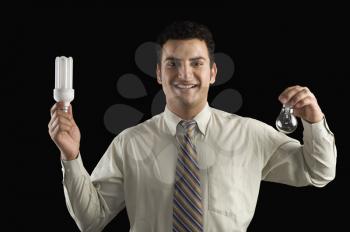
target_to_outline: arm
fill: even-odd
[[[62,160],[63,180],[64,191],[67,208],[81,231],[100,231],[125,207],[124,196],[123,182],[122,163],[119,159],[118,152],[118,136],[111,144],[104,155],[101,159],[90,177],[83,165],[80,154],[75,160],[67,161]]]
[[[274,148],[271,150],[266,150],[266,162],[262,172],[262,176],[263,180],[281,183],[296,186],[302,186],[311,185],[319,187],[323,187],[328,183],[335,178],[336,164],[336,158],[337,154],[334,137],[329,129],[325,119],[317,123],[311,124],[303,120],[302,121],[304,128],[303,139],[304,143],[302,146],[299,141],[290,138],[285,135],[273,130],[273,128],[265,128],[272,137],[277,138],[280,142],[275,144]]]
[[[84,168],[79,150],[80,144],[80,132],[78,127],[73,118],[72,106],[70,106],[68,112],[61,111],[63,105],[61,102],[55,104],[51,109],[51,119],[48,126],[51,138],[60,151],[63,176],[63,183],[66,202],[69,211],[81,231],[100,231],[124,206],[124,196],[121,148],[118,137],[112,142],[91,176],[88,173]]]
[[[337,153],[333,134],[330,130],[315,97],[308,88],[299,86],[292,86],[283,91],[279,98],[282,103],[293,107],[295,115],[301,118],[304,127],[303,140],[303,146],[297,141],[283,135],[279,135],[271,131],[267,132],[269,128],[264,131],[275,140],[278,141],[274,146],[270,146],[271,150],[268,150],[265,156],[266,162],[263,171],[263,180],[272,181],[291,185],[302,186],[310,184],[315,186],[322,187],[335,178],[336,162]]]

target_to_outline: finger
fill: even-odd
[[[283,104],[284,104],[289,101],[291,95],[296,91],[298,90],[296,89],[302,88],[298,85],[294,86],[292,86],[287,88],[280,94],[279,99]]]
[[[298,85],[294,86],[291,86],[286,88],[280,95],[281,96],[285,95],[285,93],[286,93],[290,90],[294,88],[298,87]]]
[[[57,125],[58,118],[56,116],[54,119],[53,117],[50,121],[49,126],[49,134],[51,135],[52,134],[54,130]]]
[[[54,122],[58,119],[62,118],[65,120],[62,122],[69,121],[72,126],[75,125],[76,125],[73,119],[72,120],[72,116],[66,115],[68,114],[62,111],[56,110],[55,112],[54,110],[52,117],[51,115],[51,119],[48,125],[49,128],[52,127],[53,122]]]
[[[73,126],[77,126],[74,119],[73,115],[73,111],[72,106],[70,103],[68,110],[68,114],[70,117],[70,121],[72,122]]]
[[[51,107],[50,112],[51,117],[56,110],[57,108],[57,103],[56,103]]]
[[[298,91],[302,89],[302,87],[297,85],[295,86],[293,86],[286,89],[280,94],[279,99],[283,104],[286,104]]]
[[[62,102],[58,102],[54,104],[50,110],[50,114],[52,115],[54,111],[55,111],[59,109],[63,109],[64,103]]]
[[[298,102],[307,97],[310,96],[311,93],[308,88],[305,87],[303,88],[299,91],[295,93],[295,95],[291,98],[287,104],[291,106],[293,106],[297,104]]]
[[[70,104],[68,108],[68,114],[72,116],[73,114],[72,105]]]
[[[66,125],[72,127],[73,124],[72,124],[71,120],[68,119],[64,117],[59,117],[58,120],[58,124]]]
[[[60,133],[64,132],[69,133],[71,130],[71,126],[66,125],[62,124],[58,124],[54,127],[53,131],[54,131],[58,128],[57,132],[52,134],[54,135],[54,136],[58,134],[56,133]]]
[[[293,115],[297,117],[301,117],[301,112],[298,108],[294,108],[293,113]]]
[[[65,133],[69,133],[70,132],[66,130],[58,125],[56,125],[56,126],[53,130],[51,134],[51,138],[55,140],[59,134]]]
[[[51,117],[50,121],[49,121],[48,125],[49,129],[51,127],[53,123],[57,118],[56,112],[55,111]]]
[[[56,125],[56,127],[51,130],[53,131],[50,131],[50,135],[52,139],[56,138],[56,136],[58,132],[59,129]]]
[[[73,118],[72,115],[71,116],[68,112],[64,112],[63,110],[59,110],[55,111],[58,117],[63,117],[69,120],[71,120]]]
[[[311,96],[308,96],[304,98],[299,101],[294,107],[294,108],[298,108],[297,109],[305,107],[305,106],[313,104],[314,100],[315,99]]]
[[[56,112],[55,110],[55,115],[56,113],[58,117],[63,117],[70,121],[72,124],[72,126],[77,126],[73,117],[73,115],[72,115],[67,112],[62,111],[58,110]]]
[[[58,118],[56,118],[52,123],[49,131],[50,131],[51,134],[57,127],[58,125]]]
[[[78,127],[77,124],[76,124],[74,119],[73,118],[69,121],[71,121],[73,127]]]
[[[57,117],[55,121],[53,121],[53,123],[51,125],[50,129],[49,127],[49,132],[51,136],[52,137],[53,137],[55,133],[54,133],[57,128],[58,131],[58,119]]]
[[[75,125],[71,122],[72,121],[65,119],[67,118],[61,117],[56,117],[52,122],[50,126],[49,127],[49,131],[52,132],[57,125],[62,125],[67,126],[71,128]]]

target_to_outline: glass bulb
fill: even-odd
[[[58,89],[72,89],[73,87],[73,61],[72,57],[68,57],[63,56],[59,57],[56,57],[55,62],[55,88]]]
[[[283,105],[282,109],[279,115],[276,120],[276,128],[281,132],[287,134],[294,132],[297,127],[298,123],[298,122],[296,118],[293,114],[293,109],[289,106]]]

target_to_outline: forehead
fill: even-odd
[[[169,40],[163,45],[162,52],[162,58],[163,60],[167,58],[168,57],[175,57],[179,59],[189,59],[195,57],[203,57],[209,59],[208,50],[205,41],[204,41],[197,39],[190,39],[186,40]]]

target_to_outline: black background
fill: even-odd
[[[54,87],[54,60],[56,56],[72,56],[74,60],[74,80],[75,98],[72,104],[76,121],[82,133],[81,148],[86,169],[91,172],[115,135],[108,132],[103,124],[103,115],[110,105],[119,103],[133,106],[145,113],[144,120],[150,117],[150,104],[154,95],[160,88],[153,79],[139,70],[135,63],[134,56],[136,48],[144,42],[153,40],[163,27],[176,19],[190,19],[206,24],[212,31],[217,45],[216,51],[228,54],[235,62],[235,72],[233,78],[225,84],[210,90],[209,101],[226,88],[233,88],[239,91],[243,98],[243,104],[237,114],[252,117],[273,125],[280,108],[277,97],[284,88],[297,84],[308,87],[315,94],[331,128],[335,135],[338,151],[337,178],[323,188],[306,187],[298,188],[263,182],[255,214],[248,231],[315,231],[338,231],[347,225],[345,215],[348,202],[345,190],[346,170],[346,137],[348,101],[346,80],[349,76],[348,66],[350,59],[349,38],[349,19],[340,12],[328,9],[291,12],[279,11],[263,12],[258,10],[236,15],[239,9],[220,9],[46,9],[13,10],[3,21],[6,25],[3,29],[5,66],[1,92],[3,103],[2,113],[7,118],[3,121],[4,145],[10,148],[2,149],[3,161],[3,192],[11,197],[3,199],[7,208],[6,219],[13,231],[28,229],[38,231],[79,231],[66,208],[63,192],[61,168],[58,151],[48,134],[47,125],[50,119],[49,110],[54,103],[52,91]],[[137,100],[123,99],[116,89],[116,82],[124,73],[133,73],[140,77],[150,95]],[[128,231],[128,218],[125,210],[106,227],[105,231]],[[301,128],[291,136],[301,139]]]

